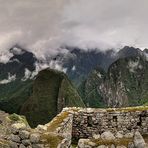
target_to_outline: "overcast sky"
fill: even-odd
[[[14,45],[18,44],[28,49],[33,51],[40,56],[48,53],[52,54],[58,51],[57,48],[63,45],[76,46],[86,49],[89,48],[98,48],[104,50],[111,48],[118,48],[125,45],[134,46],[142,48],[148,47],[148,0],[0,0],[0,51],[5,51]]]

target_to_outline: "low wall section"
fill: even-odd
[[[121,109],[115,110],[111,109],[106,110],[102,109],[82,109],[77,112],[74,112],[73,123],[73,137],[78,138],[90,138],[94,135],[91,134],[100,134],[104,132],[105,131],[110,131],[114,133],[118,131],[122,131],[124,133],[128,133],[138,129],[139,130],[141,134],[148,134],[148,110],[139,109],[133,108],[127,109],[129,108],[125,109]]]

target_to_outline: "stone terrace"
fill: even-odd
[[[148,106],[135,107],[112,109],[114,108],[108,109],[103,109],[81,108],[64,108],[62,112],[55,117],[51,122],[45,125],[38,125],[38,127],[34,129],[24,125],[24,123],[20,122],[16,122],[11,125],[11,133],[8,137],[8,147],[10,144],[12,148],[18,148],[16,147],[25,148],[67,148],[71,146],[72,139],[77,140],[84,138],[86,139],[88,138],[90,139],[94,137],[94,135],[100,135],[108,130],[114,134],[121,131],[123,135],[128,135],[135,132],[135,131],[139,131],[144,136],[148,134]]]

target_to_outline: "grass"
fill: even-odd
[[[55,135],[52,133],[47,133],[49,134],[44,134],[41,136],[41,140],[45,140],[46,141],[42,143],[49,145],[51,148],[57,148],[58,144],[61,143],[61,142],[63,139],[61,136]]]
[[[102,145],[106,145],[111,146],[112,144],[116,146],[121,146],[122,145],[128,147],[128,144],[134,140],[131,138],[122,138],[122,139],[108,140],[96,139],[98,140],[92,139],[91,138],[91,142],[95,143],[96,145],[97,146]]]
[[[103,111],[112,112],[117,112],[115,111],[120,112],[131,112],[140,111],[144,111],[148,110],[148,106],[136,106],[134,107],[117,108],[90,108],[91,109],[95,111],[99,112],[99,110]],[[76,112],[80,111],[84,109],[86,109],[84,108],[78,107],[80,108],[75,107],[71,107],[71,108],[68,109],[75,112]],[[85,108],[87,109],[89,109],[89,108]]]
[[[64,138],[58,135],[54,134],[55,131],[60,125],[63,121],[63,120],[67,118],[69,114],[68,112],[62,112],[62,113],[55,117],[48,125],[47,130],[48,134],[46,134],[46,133],[41,136],[41,139],[44,140],[45,140],[45,144],[49,144],[51,146],[49,147],[56,148],[57,148],[58,144],[62,142],[63,139]]]
[[[129,112],[142,111],[148,110],[148,106],[136,106],[138,107],[133,107],[119,108],[110,108],[106,109],[108,113],[109,112],[118,111],[125,112]]]
[[[69,113],[70,112],[62,112],[60,115],[55,117],[49,124],[47,130],[49,132],[53,132],[57,129],[55,128],[58,128],[61,123],[62,123],[64,119],[68,117]]]
[[[27,126],[28,124],[28,123],[25,117],[26,116],[21,116],[14,113],[14,114],[9,115],[8,118],[12,121],[16,122],[17,121],[25,123]]]

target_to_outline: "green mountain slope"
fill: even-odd
[[[98,86],[103,82],[105,77],[105,73],[103,69],[99,68],[98,68],[94,70],[88,75],[88,78],[84,81],[82,83],[79,87],[78,89],[82,98],[84,102],[87,106],[88,107],[105,107],[105,103],[102,96],[100,94],[98,90]]]
[[[104,93],[107,100],[109,106],[128,106],[141,105],[146,103],[147,101],[148,103],[148,62],[145,58],[139,57],[129,57],[131,58],[126,58],[120,59],[110,66],[109,71],[108,71],[105,83],[101,86],[101,91]]]
[[[32,92],[32,81],[30,80],[23,82],[20,80],[16,80],[16,81],[6,84],[0,85],[0,109],[10,113],[19,113],[20,109],[22,105],[23,104],[24,104],[26,100],[30,95]]]
[[[30,97],[23,106],[21,110],[21,114],[25,115],[29,123],[33,126],[35,126],[39,124],[44,124],[50,121],[53,117],[57,115],[58,112],[62,110],[63,107],[70,106],[78,106],[83,107],[85,106],[83,102],[75,89],[70,82],[65,74],[54,70],[47,69],[40,72],[39,73],[36,79],[33,84],[33,91],[31,96]]]
[[[145,57],[140,56],[136,56],[138,57],[134,57],[122,58],[118,60],[111,65],[110,66],[107,73],[104,72],[100,69],[92,71],[92,72],[84,82],[80,85],[79,89],[81,96],[84,100],[84,102],[88,105],[86,106],[94,107],[107,106],[112,107],[131,106],[142,105],[148,103],[148,62]]]

